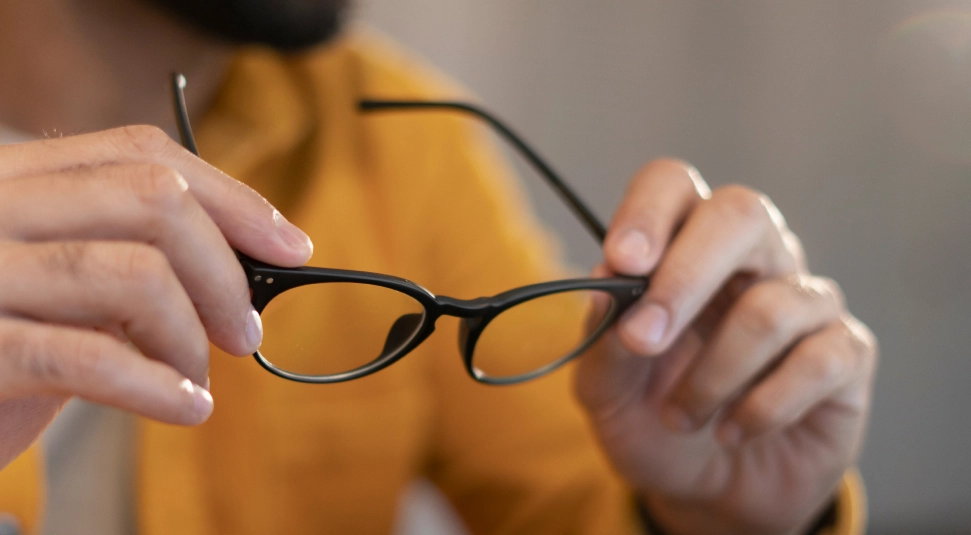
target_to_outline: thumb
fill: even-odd
[[[600,339],[578,361],[575,372],[575,392],[580,402],[596,417],[601,413],[611,413],[617,410],[620,404],[625,403],[633,392],[642,390],[651,371],[652,359],[639,358],[624,347],[619,338],[616,325],[608,329]],[[594,298],[587,320],[587,330],[591,330],[598,325],[610,306],[609,296],[594,293]],[[602,263],[592,270],[591,276],[595,278],[607,278],[614,274]]]

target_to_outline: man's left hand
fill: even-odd
[[[856,462],[867,422],[877,351],[874,335],[848,312],[836,282],[809,274],[799,242],[768,197],[738,185],[711,191],[694,168],[679,161],[661,160],[648,165],[636,175],[611,225],[604,249],[606,261],[597,274],[651,275],[649,290],[578,364],[576,388],[611,461],[640,496],[649,514],[671,535],[694,533],[797,533],[806,528],[833,497],[841,476]]]

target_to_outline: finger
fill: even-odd
[[[612,299],[608,294],[601,292],[591,292],[591,305],[586,320],[585,325],[588,332],[591,332],[599,326],[604,316],[608,311],[611,305]],[[592,269],[590,276],[592,278],[606,278],[613,275],[607,267],[603,264],[599,264]]]
[[[28,241],[67,240],[124,240],[151,243],[164,252],[192,300],[212,342],[233,355],[249,355],[259,346],[262,331],[258,316],[250,304],[249,288],[238,260],[219,229],[187,189],[185,181],[176,170],[157,164],[120,164],[41,176],[0,181],[0,236]]]
[[[725,405],[738,396],[746,385],[751,385],[788,348],[802,338],[837,320],[843,309],[843,300],[838,287],[829,279],[806,276],[791,276],[784,279],[775,279],[757,284],[746,291],[730,309],[704,351],[694,360],[671,392],[663,412],[664,422],[674,431],[692,431],[704,425]]]
[[[0,318],[0,391],[5,399],[37,395],[79,396],[90,401],[115,407],[168,423],[186,425],[194,425],[205,421],[213,411],[212,399],[208,392],[194,384],[168,365],[146,359],[108,335],[70,327],[46,325],[23,320]]]
[[[702,341],[691,329],[667,352],[665,359],[638,359],[620,343],[615,327],[611,327],[596,343],[593,347],[578,359],[574,380],[575,394],[595,419],[606,421],[624,405],[647,402],[660,408],[662,398],[673,386],[673,381],[682,374],[685,367],[701,349]],[[587,327],[589,331],[599,324],[610,305],[609,298],[595,299],[588,318]],[[591,278],[602,278],[614,275],[605,265],[601,264],[592,269]]]
[[[0,159],[6,163],[0,171],[0,180],[20,176],[33,176],[84,167],[95,167],[120,163],[155,163],[176,169],[185,179],[191,191],[219,227],[231,245],[249,256],[279,266],[302,266],[312,255],[312,244],[305,234],[287,221],[262,197],[250,188],[226,175],[185,150],[160,129],[152,126],[129,126],[102,132],[0,147]]]
[[[0,309],[6,313],[38,320],[77,326],[110,328],[119,325],[126,337],[148,357],[170,365],[197,384],[203,384],[208,375],[209,344],[204,330],[190,300],[161,252],[145,244],[120,242],[47,242],[36,244],[7,243],[0,243],[0,268],[6,276],[0,282]]]
[[[652,276],[651,285],[643,298],[627,312],[622,320],[620,334],[626,346],[633,352],[646,355],[658,354],[666,349],[733,274],[740,272],[753,272],[762,277],[781,276],[803,271],[799,254],[793,250],[798,241],[785,228],[781,216],[765,196],[738,185],[715,190],[711,199],[700,203],[688,218]]]
[[[734,445],[774,431],[788,428],[800,421],[821,404],[838,396],[839,392],[871,375],[876,359],[876,340],[867,328],[853,318],[848,317],[805,339],[796,346],[782,364],[738,403],[719,427],[717,434],[720,441],[727,445]],[[839,405],[853,412],[864,410],[866,395]]]
[[[695,168],[681,161],[664,159],[652,162],[642,168],[634,177],[614,217],[604,244],[604,256],[609,267],[615,272],[635,276],[647,274],[654,266],[667,246],[672,235],[690,210],[700,201],[710,195],[710,190]]]

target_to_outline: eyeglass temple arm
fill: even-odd
[[[441,101],[407,101],[366,99],[359,102],[361,111],[443,109],[469,113],[487,122],[519,151],[581,220],[587,228],[601,244],[605,240],[606,229],[589,208],[579,198],[542,157],[530,147],[514,132],[496,117],[477,106],[461,102]],[[171,78],[172,94],[176,112],[176,120],[181,143],[188,150],[198,157],[199,153],[190,125],[184,93],[186,78],[180,73],[172,73]]]
[[[198,149],[190,125],[184,93],[186,85],[186,78],[180,73],[172,73],[171,80],[172,95],[176,114],[176,120],[181,144],[194,155],[199,156]]]
[[[516,149],[546,181],[583,223],[590,233],[602,244],[606,235],[606,229],[593,212],[564,181],[552,167],[518,135],[495,116],[481,108],[468,103],[452,101],[388,100],[364,99],[359,102],[360,111],[400,111],[437,109],[463,112],[476,116],[489,124],[504,138],[513,145]]]
[[[184,90],[186,85],[186,78],[180,73],[171,73],[171,84],[172,94],[176,116],[176,121],[181,144],[194,155],[199,156],[199,152],[191,128],[184,94]],[[244,263],[252,261],[246,255],[234,249],[235,254],[240,261]]]

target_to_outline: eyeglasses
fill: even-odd
[[[283,268],[260,262],[237,252],[252,291],[252,306],[265,318],[274,315],[274,327],[265,331],[263,344],[253,356],[266,370],[282,378],[307,383],[336,383],[360,378],[392,365],[429,338],[441,316],[460,317],[459,346],[466,370],[474,380],[489,384],[513,384],[537,378],[554,370],[586,351],[645,290],[648,279],[627,277],[570,279],[523,286],[489,297],[467,300],[435,295],[419,285],[405,279],[377,273],[313,267]],[[593,213],[534,150],[495,116],[473,105],[462,102],[364,99],[358,104],[361,113],[423,111],[460,112],[486,121],[545,179],[601,245],[607,232]],[[172,89],[182,146],[198,156],[184,99],[185,76],[172,74]],[[597,293],[610,303],[605,313],[595,322],[589,322],[584,311]],[[314,332],[315,343],[307,343],[297,333]]]

